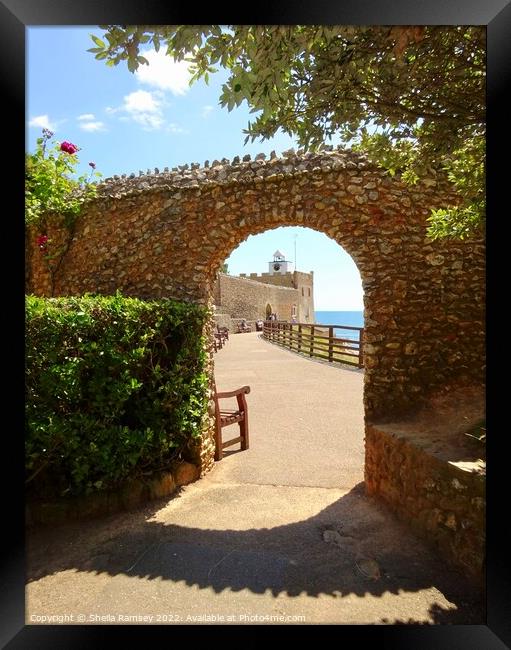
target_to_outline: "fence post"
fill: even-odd
[[[331,362],[333,361],[333,330],[333,326],[329,326],[329,338],[328,357],[328,361]]]
[[[314,346],[314,337],[315,329],[314,325],[311,325],[310,336],[311,336],[310,341],[310,348],[309,352],[310,352],[309,356],[311,357],[313,356]]]
[[[302,326],[300,323],[298,326],[298,336],[297,351],[300,352],[301,352],[302,342]]]
[[[362,368],[364,363],[363,356],[363,339],[364,329],[359,330],[359,368]]]

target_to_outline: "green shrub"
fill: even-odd
[[[202,332],[207,313],[203,307],[168,300],[144,301],[118,295],[109,297],[90,296],[46,299],[30,296],[26,298],[26,476],[28,495],[48,498],[68,494],[85,494],[118,486],[127,479],[151,474],[178,458],[189,443],[200,436],[207,407],[207,380]]]

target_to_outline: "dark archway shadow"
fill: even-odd
[[[344,496],[308,519],[276,527],[241,530],[188,527],[154,520],[170,500],[159,500],[131,513],[123,513],[97,520],[29,530],[27,536],[27,581],[31,582],[67,570],[115,576],[119,575],[178,582],[201,589],[210,588],[215,592],[248,590],[259,595],[269,591],[275,597],[280,594],[296,597],[302,594],[315,597],[325,594],[340,598],[353,594],[362,597],[368,594],[379,597],[387,593],[415,592],[434,587],[456,606],[447,610],[437,604],[430,606],[432,622],[442,624],[480,624],[484,622],[483,594],[459,572],[451,568],[418,538],[383,505],[365,494],[364,484],[360,483]],[[372,578],[360,571],[361,558],[375,558],[380,576]],[[419,620],[382,619],[380,623],[417,624]],[[177,494],[171,501],[183,495]]]

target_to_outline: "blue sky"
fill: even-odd
[[[80,173],[89,173],[88,163],[93,161],[104,176],[165,168],[187,163],[233,157],[237,155],[280,152],[298,145],[290,136],[279,134],[270,140],[244,144],[244,131],[251,116],[245,104],[229,112],[217,104],[221,86],[228,75],[223,69],[212,75],[208,86],[201,80],[189,88],[187,62],[176,63],[161,52],[147,51],[143,54],[151,62],[132,75],[122,63],[110,69],[86,50],[94,45],[89,37],[91,33],[101,37],[102,33],[96,26],[84,27],[27,27],[26,115],[27,119],[26,148],[32,152],[43,127],[51,128],[57,141],[67,140],[79,146]],[[315,272],[315,307],[319,310],[363,309],[363,295],[359,273],[350,256],[326,235],[305,228],[279,228],[248,239],[228,259],[230,274],[266,271],[273,252],[278,248],[286,252],[290,260],[294,260],[294,242],[296,233],[298,270]]]

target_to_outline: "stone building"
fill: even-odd
[[[214,300],[217,324],[232,328],[232,321],[243,318],[250,322],[260,319],[267,319],[272,313],[276,313],[279,320],[291,321],[294,317],[298,323],[314,323],[313,272],[307,273],[289,270],[290,262],[285,259],[285,254],[277,250],[268,264],[270,269],[266,273],[235,276],[219,273],[216,282],[214,292]]]

